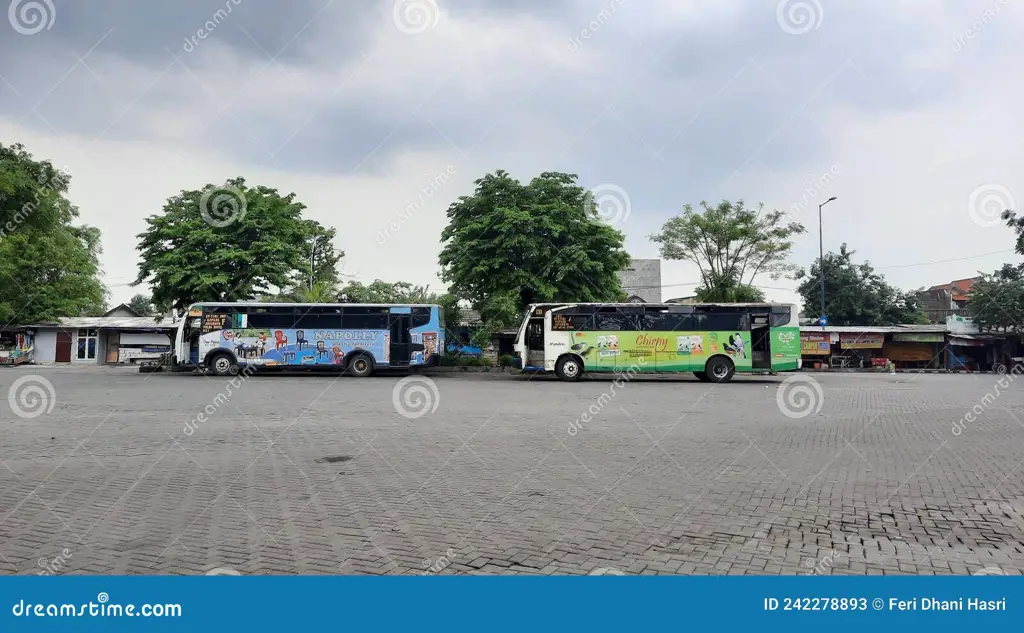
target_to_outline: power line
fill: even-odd
[[[928,262],[883,266],[879,266],[873,267],[876,269],[906,268],[912,267],[932,265],[970,260],[999,254],[1012,253],[1016,252],[1014,248],[982,254],[950,259]]]

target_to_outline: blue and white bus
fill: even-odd
[[[299,368],[334,369],[361,377],[371,376],[377,369],[422,367],[438,364],[445,349],[444,315],[439,305],[252,303],[247,302],[225,303],[212,302],[191,305],[177,328],[173,362],[177,365],[204,369],[220,376],[235,376],[244,368]]]

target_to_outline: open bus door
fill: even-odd
[[[750,314],[752,353],[752,369],[771,369],[771,357],[770,316],[768,312],[761,313],[755,312]]]

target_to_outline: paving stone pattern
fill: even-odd
[[[36,373],[53,383],[54,410],[25,420],[0,399],[0,573],[167,574],[202,574],[221,567],[247,574],[917,574],[1022,573],[1024,564],[1024,380],[979,404],[994,387],[997,376],[811,374],[822,390],[821,410],[802,418],[785,417],[776,402],[784,377],[744,379],[716,387],[690,380],[639,380],[614,388],[609,379],[567,384],[551,380],[481,375],[436,375],[437,409],[413,420],[400,416],[392,403],[397,377],[256,376],[218,399],[228,382],[210,377],[92,368],[0,368],[0,391],[6,395],[15,379]],[[950,429],[976,404],[981,412],[957,437]],[[183,429],[205,408],[213,413],[189,435]],[[588,408],[597,413],[572,435],[567,430]]]

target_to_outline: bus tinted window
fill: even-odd
[[[648,331],[693,331],[695,324],[692,313],[677,312],[673,312],[666,310],[648,310],[645,315],[645,329]]]
[[[596,313],[594,317],[594,329],[600,331],[637,331],[642,330],[642,308],[630,308],[623,310],[613,307],[607,308],[600,308]]]
[[[345,329],[373,329],[378,330],[389,329],[388,315],[380,308],[345,308],[342,320],[342,327]]]
[[[587,331],[591,329],[591,317],[587,315],[578,314],[566,312],[556,312],[552,314],[552,330],[557,331]]]
[[[777,306],[772,308],[770,323],[770,327],[781,327],[788,326],[791,321],[791,308],[788,306]]]
[[[342,324],[342,320],[339,309],[335,308],[324,308],[314,307],[305,313],[300,313],[295,320],[294,324],[294,328],[299,329],[340,329]]]
[[[257,308],[248,310],[248,327],[259,329],[291,329],[295,321],[296,316],[293,308]]]
[[[706,331],[736,331],[749,330],[749,322],[745,314],[737,313],[724,313],[716,312],[696,315],[696,325],[695,329]]]

